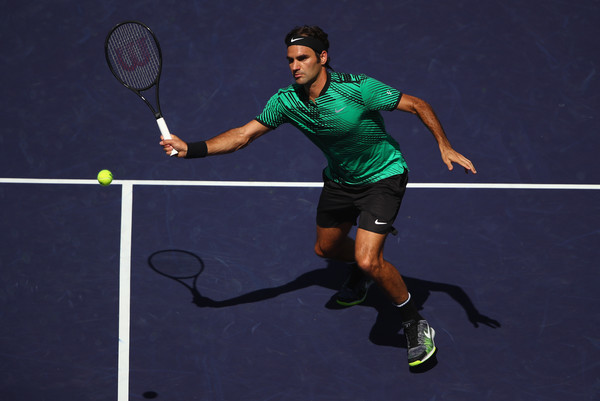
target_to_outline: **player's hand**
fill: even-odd
[[[472,162],[461,154],[457,152],[451,148],[442,148],[441,151],[442,160],[447,166],[450,171],[453,170],[453,164],[451,163],[456,163],[462,166],[467,174],[470,170],[474,174],[478,173],[477,172]]]
[[[173,139],[165,139],[161,134],[161,140],[160,144],[163,148],[166,154],[170,156],[173,149],[178,151],[177,157],[182,158],[186,156],[188,148],[187,143],[185,142],[175,135],[171,135]]]

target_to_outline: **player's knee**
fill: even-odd
[[[319,242],[318,241],[315,245],[314,250],[316,255],[322,258],[326,258],[326,252],[321,246]]]
[[[335,258],[336,254],[334,247],[330,246],[327,245],[320,242],[316,242],[314,249],[316,255],[322,258]]]
[[[376,276],[378,271],[382,268],[382,264],[379,258],[372,257],[369,255],[356,255],[356,262],[360,269],[369,275]]]

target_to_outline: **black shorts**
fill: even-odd
[[[361,185],[349,185],[337,183],[326,178],[317,209],[317,225],[324,228],[336,227],[344,223],[351,223],[355,225],[359,216],[358,227],[369,231],[382,234],[395,233],[393,223],[398,213],[406,188],[408,180],[408,175],[406,171],[402,174],[393,176],[371,184]]]

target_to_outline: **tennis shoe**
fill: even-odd
[[[433,328],[431,328],[426,320],[414,321],[416,320],[412,320],[403,323],[404,332],[407,342],[407,350],[409,366],[413,367],[421,364],[428,360],[436,351],[436,347],[434,341],[435,332]]]
[[[372,279],[366,276],[358,266],[354,264],[348,277],[336,295],[336,301],[339,305],[346,306],[351,306],[359,304],[365,301],[370,287],[373,283]]]

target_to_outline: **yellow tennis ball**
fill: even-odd
[[[104,169],[105,170],[102,170],[98,173],[97,178],[98,181],[101,185],[106,186],[110,185],[113,179],[113,177],[112,173],[108,170]]]

